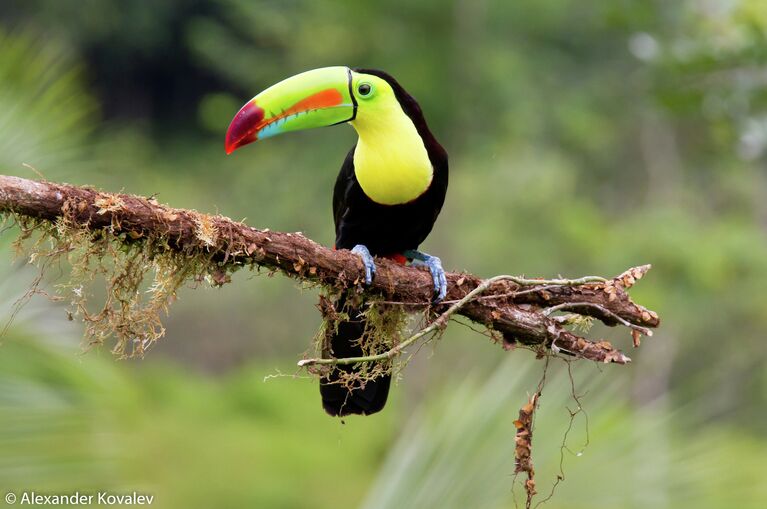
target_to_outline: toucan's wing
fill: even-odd
[[[337,247],[343,247],[338,245],[339,238],[343,223],[344,217],[349,207],[349,199],[351,187],[355,184],[354,163],[353,158],[356,145],[348,153],[339,172],[334,188],[333,199],[333,213],[336,232],[336,241]]]

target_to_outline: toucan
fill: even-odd
[[[386,257],[400,262],[426,266],[431,271],[436,301],[443,300],[447,290],[447,280],[439,258],[417,250],[431,231],[444,202],[448,185],[448,154],[430,131],[419,104],[393,77],[383,71],[335,66],[311,70],[288,78],[259,93],[236,113],[226,133],[225,149],[228,154],[255,141],[291,131],[348,123],[357,131],[358,139],[345,158],[335,184],[332,203],[335,226],[335,248],[350,250],[361,258],[365,269],[365,283],[370,286],[376,271],[374,257]],[[380,411],[386,403],[391,375],[387,374],[347,387],[339,383],[339,373],[335,370],[319,380],[323,407],[329,415],[370,414]],[[351,310],[343,293],[335,304],[337,310],[344,309],[348,319],[340,322],[323,349],[323,355],[339,358],[362,355],[366,324],[361,303]],[[336,368],[351,371],[353,367],[340,366]]]

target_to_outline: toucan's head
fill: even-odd
[[[233,119],[227,131],[225,146],[228,155],[238,148],[258,140],[287,132],[333,125],[348,122],[358,130],[375,130],[378,124],[386,121],[387,114],[395,111],[402,112],[410,101],[420,118],[420,110],[417,105],[391,77],[379,71],[353,70],[347,67],[339,66],[312,70],[288,78],[266,89],[243,106]]]

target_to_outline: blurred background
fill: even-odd
[[[633,265],[652,263],[655,269],[631,291],[635,299],[660,313],[663,326],[636,351],[628,368],[552,361],[537,420],[533,452],[541,500],[565,469],[549,508],[762,508],[767,506],[767,291],[767,7],[762,0],[595,1],[571,0],[468,1],[190,0],[4,0],[0,5],[0,173],[92,185],[108,190],[157,196],[161,202],[225,215],[276,230],[299,231],[328,246],[334,241],[330,202],[334,179],[355,134],[344,126],[284,136],[225,157],[223,135],[237,108],[265,87],[300,71],[330,65],[375,67],[389,71],[419,100],[433,130],[451,155],[451,183],[445,208],[424,250],[441,256],[446,268],[488,276],[505,273],[545,276],[614,275]],[[538,383],[544,365],[525,349],[507,353],[457,322],[407,367],[383,414],[341,422],[323,414],[315,380],[290,376],[319,325],[315,293],[285,278],[239,274],[224,288],[185,289],[166,320],[167,335],[144,360],[116,361],[106,348],[82,353],[82,324],[67,321],[65,307],[36,296],[24,307],[0,340],[0,491],[65,493],[104,490],[154,493],[156,507],[383,508],[513,508],[525,495],[513,482],[513,420]],[[23,258],[12,261],[13,228],[0,236],[0,318],[4,326],[37,273]],[[593,331],[630,351],[628,333],[597,328]],[[570,419],[576,411],[568,368],[584,411]]]

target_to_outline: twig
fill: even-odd
[[[517,429],[515,439],[515,477],[521,473],[526,473],[527,479],[524,484],[526,493],[526,509],[530,509],[534,495],[538,492],[536,490],[535,475],[531,456],[532,452],[533,424],[534,415],[541,392],[537,391],[533,395],[528,402],[519,411],[519,418],[513,423]]]
[[[616,314],[598,304],[585,302],[583,303],[564,303],[547,308],[542,311],[544,315],[549,316],[555,312],[564,310],[588,307],[596,309],[607,316],[617,321],[621,324],[629,328],[637,331],[649,337],[653,337],[653,331],[648,328],[633,324],[625,320]]]
[[[298,362],[298,367],[303,367],[315,365],[349,365],[361,363],[376,362],[393,358],[402,352],[402,350],[417,341],[421,338],[445,326],[450,317],[468,303],[472,301],[475,297],[485,291],[493,284],[499,281],[512,278],[513,276],[500,275],[486,280],[470,292],[460,300],[451,306],[428,326],[422,329],[386,352],[379,354],[366,356],[342,358],[316,358],[304,359]]]

